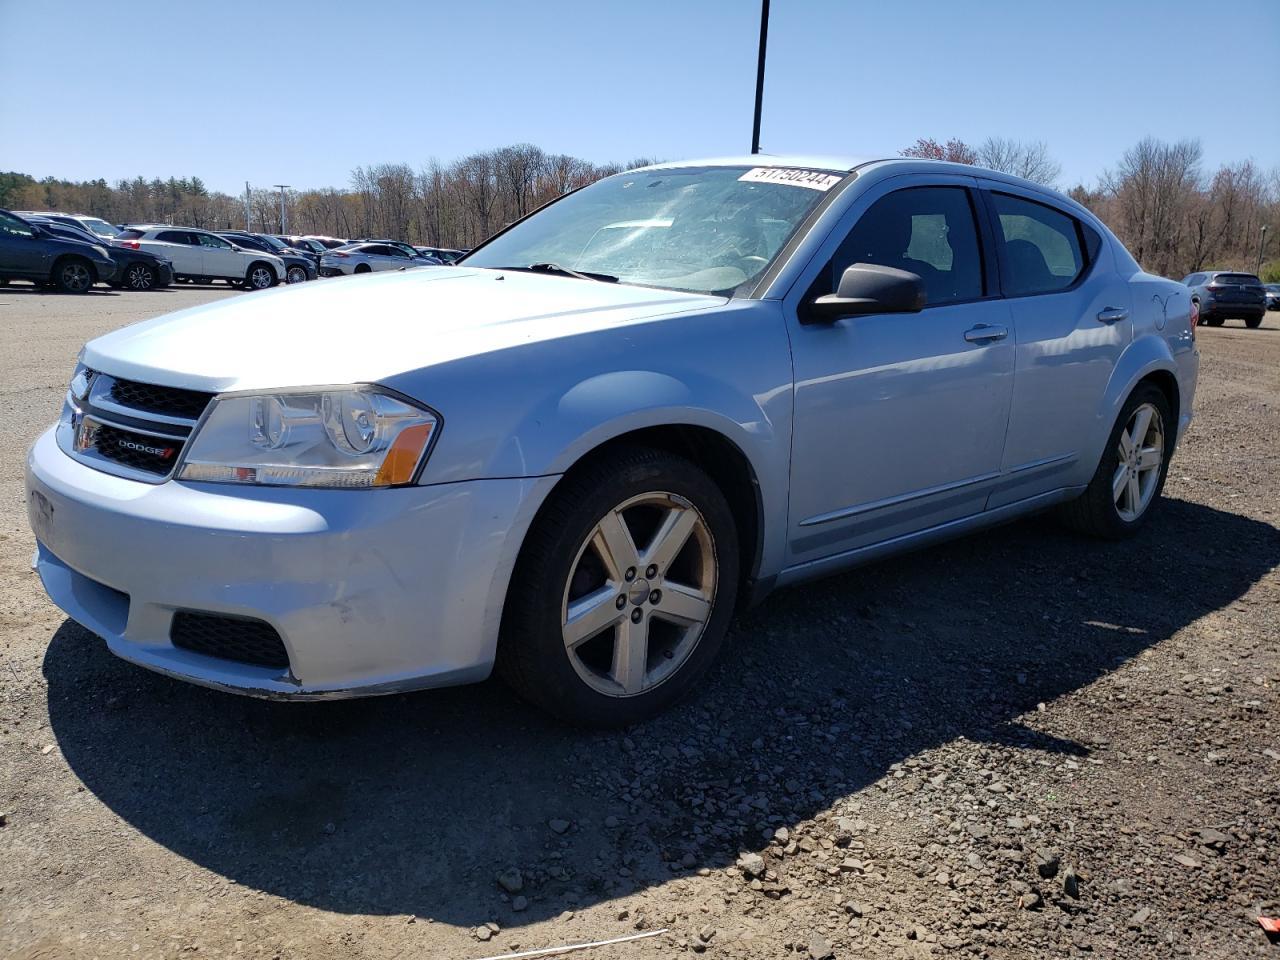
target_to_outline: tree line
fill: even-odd
[[[355,237],[389,237],[432,246],[469,248],[549,200],[605,176],[653,161],[641,157],[628,163],[601,164],[523,144],[474,153],[445,165],[434,159],[417,169],[401,162],[356,167],[346,187],[284,191],[283,224],[280,193],[268,188],[251,189],[247,198],[210,190],[199,177],[76,182],[0,172],[0,208],[87,213],[114,222],[161,222],[216,229],[245,228],[265,232]],[[1092,185],[1078,184],[1065,191],[1107,223],[1148,271],[1178,278],[1190,272],[1215,268],[1252,271],[1258,266],[1259,242],[1265,234],[1264,279],[1280,282],[1280,169],[1265,171],[1248,159],[1206,171],[1199,141],[1168,142],[1148,137],[1133,146]],[[1058,187],[1062,169],[1045,143],[992,137],[976,146],[954,138],[944,142],[921,138],[901,155],[949,160],[1003,171]]]
[[[1202,147],[1197,140],[1165,141],[1148,136],[1124,152],[1115,168],[1104,172],[1093,187],[1079,184],[1067,190],[1068,195],[1091,210],[1110,227],[1147,271],[1179,279],[1186,274],[1214,268],[1261,273],[1267,282],[1280,282],[1280,167],[1264,172],[1251,159],[1225,164],[1211,172],[1204,168]],[[947,160],[995,169],[1055,187],[1062,171],[1044,143],[992,138],[975,147],[953,138],[945,142],[923,138],[901,152],[905,156]]]

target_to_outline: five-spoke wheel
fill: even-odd
[[[575,468],[560,482],[527,535],[509,589],[498,656],[499,671],[518,692],[566,720],[592,726],[624,726],[656,714],[696,687],[706,673],[724,639],[738,589],[739,551],[735,518],[721,489],[694,463],[670,452],[626,446]]]

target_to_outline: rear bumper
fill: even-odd
[[[1223,318],[1227,319],[1257,317],[1262,315],[1267,308],[1264,302],[1237,303],[1229,302],[1215,301],[1208,304],[1201,303],[1201,318]]]
[[[323,699],[386,693],[483,679],[491,670],[506,587],[523,532],[551,482],[548,478],[491,480],[375,491],[301,490],[181,483],[145,484],[101,473],[66,456],[49,430],[32,446],[26,469],[28,515],[38,543],[35,565],[51,599],[75,620],[105,639],[112,653],[149,669],[210,687],[271,698]],[[289,656],[287,669],[243,663],[178,648],[169,640],[173,615],[184,610],[258,619],[276,629]]]

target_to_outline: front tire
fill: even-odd
[[[1260,327],[1263,319],[1263,315],[1257,315],[1259,316],[1246,318],[1245,321],[1246,327],[1252,329],[1256,329]]]
[[[733,515],[721,490],[701,469],[683,457],[636,446],[581,467],[562,481],[526,536],[508,593],[497,660],[498,673],[523,697],[569,723],[593,727],[618,727],[637,723],[658,714],[692,691],[704,678],[723,643],[736,600],[739,574],[739,546]]]
[[[94,283],[94,276],[92,267],[87,261],[79,257],[67,257],[60,261],[55,266],[52,279],[55,285],[61,292],[80,294],[87,293]]]
[[[289,284],[304,282],[308,279],[306,270],[302,267],[298,266],[290,266],[287,271],[286,282]]]
[[[1176,435],[1168,399],[1162,390],[1150,382],[1139,384],[1125,403],[1109,437],[1097,470],[1084,494],[1061,507],[1061,516],[1069,526],[1081,533],[1098,538],[1116,540],[1134,536],[1148,520],[1161,496]]]
[[[124,285],[128,290],[143,291],[153,290],[156,285],[156,277],[154,271],[148,264],[139,262],[130,264],[125,270]]]
[[[253,263],[247,272],[244,283],[245,288],[249,290],[261,290],[274,286],[277,281],[275,273],[269,265],[262,263]]]

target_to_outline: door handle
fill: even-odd
[[[1004,339],[1008,336],[1008,328],[999,325],[979,324],[964,332],[964,339],[969,342],[978,343]]]
[[[1127,319],[1129,315],[1128,309],[1119,307],[1105,307],[1097,314],[1096,319],[1100,322],[1107,324],[1111,324],[1122,321]]]

